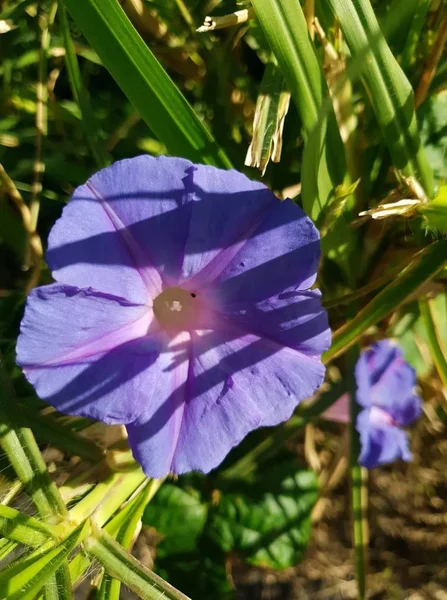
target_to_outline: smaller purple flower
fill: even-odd
[[[370,469],[380,465],[389,463],[400,458],[408,462],[412,457],[408,444],[407,434],[402,428],[412,423],[420,416],[422,408],[420,398],[414,391],[416,380],[415,370],[404,360],[401,349],[390,340],[383,340],[374,344],[368,350],[363,351],[356,365],[355,374],[357,386],[356,401],[363,409],[357,416],[356,428],[360,435],[361,450],[359,460],[360,464]],[[321,416],[328,420],[344,423],[350,423],[350,395],[346,392],[336,400]]]
[[[362,353],[356,365],[355,372],[357,387],[356,400],[363,409],[357,417],[356,427],[360,435],[361,451],[359,459],[360,464],[370,469],[380,465],[389,463],[400,458],[408,462],[412,458],[406,432],[401,428],[411,424],[420,416],[422,408],[420,398],[415,392],[416,377],[414,369],[405,361],[401,349],[390,340],[383,340],[374,344],[367,350]]]

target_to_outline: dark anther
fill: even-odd
[[[191,293],[191,297],[196,298],[196,293]]]

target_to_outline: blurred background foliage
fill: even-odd
[[[342,392],[353,362],[347,347],[386,336],[397,338],[418,375],[426,412],[413,434],[414,464],[376,470],[370,480],[370,598],[400,598],[417,589],[436,599],[447,584],[444,563],[447,556],[447,488],[445,482],[447,375],[446,358],[447,304],[445,267],[447,110],[446,9],[443,0],[338,0],[305,0],[302,14],[311,28],[301,43],[292,17],[299,1],[254,0],[253,5],[229,0],[115,0],[217,143],[202,160],[233,167],[263,181],[280,197],[292,197],[311,214],[321,231],[323,252],[319,280],[335,337],[319,411],[305,408],[285,427],[252,433],[211,476],[188,475],[161,485],[146,481],[127,453],[120,429],[57,414],[36,398],[15,365],[14,350],[27,289],[52,281],[39,249],[73,190],[103,164],[144,153],[169,154],[176,134],[160,135],[160,123],[150,119],[153,99],[149,87],[173,92],[161,79],[133,80],[132,104],[102,62],[107,60],[107,27],[84,38],[81,14],[100,14],[101,2],[67,0],[67,9],[53,1],[1,0],[0,5],[0,162],[3,166],[0,193],[0,341],[2,372],[3,453],[0,458],[1,560],[27,560],[26,536],[11,535],[8,523],[19,517],[6,509],[12,507],[35,517],[39,501],[11,458],[10,431],[17,432],[17,447],[32,447],[26,432],[33,431],[64,503],[80,524],[108,498],[100,526],[168,581],[193,598],[235,598],[276,598],[355,598],[350,533],[347,435],[342,426],[312,420]],[[97,546],[85,542],[83,554],[71,555],[72,543],[58,537],[67,552],[50,573],[54,582],[40,578],[28,597],[68,598],[57,576],[69,555],[72,584],[82,583],[78,597],[119,598],[120,590],[100,533]],[[362,48],[349,17],[362,14],[369,9],[378,21],[386,39],[371,36],[371,20],[364,19],[367,45]],[[212,19],[237,12],[250,18],[232,26],[213,29]],[[141,597],[153,597],[129,570],[122,581]],[[318,156],[325,138],[328,184]],[[302,95],[307,88],[314,94],[315,111]],[[310,85],[297,85],[298,64]],[[192,136],[207,137],[190,118]],[[372,64],[370,49],[378,70],[368,75],[366,64]],[[21,585],[7,597],[25,598]],[[387,123],[387,97],[395,114]],[[285,30],[275,31],[274,13]],[[409,85],[415,90],[416,124],[412,98]],[[120,80],[120,65],[116,62],[114,76]]]

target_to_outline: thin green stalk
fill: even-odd
[[[430,301],[426,297],[419,299],[419,308],[426,329],[430,351],[431,351],[432,358],[438,372],[440,378],[444,386],[447,388],[447,359],[441,346],[440,337],[440,333],[437,328],[433,316],[432,309],[430,305]]]
[[[73,595],[72,584],[67,560],[66,559],[52,576],[49,582],[45,585],[44,592],[44,600],[73,600]]]
[[[418,43],[421,37],[421,33],[424,27],[426,17],[432,0],[419,0],[416,4],[408,34],[402,54],[401,63],[403,69],[406,70],[411,63],[416,57],[416,51]]]
[[[189,28],[192,33],[195,34],[196,26],[195,28],[194,20],[187,6],[184,1],[185,0],[175,0],[175,1],[177,5],[178,9]]]
[[[99,142],[98,128],[94,114],[91,105],[88,93],[83,83],[77,57],[74,48],[70,32],[69,24],[65,5],[63,0],[59,0],[59,21],[65,48],[65,62],[70,83],[72,95],[78,105],[81,112],[81,122],[86,140],[93,158],[98,168],[102,168],[109,162],[103,147]]]
[[[47,57],[50,44],[50,28],[53,24],[57,9],[57,2],[53,1],[49,8],[43,5],[39,10],[38,22],[40,33],[40,42],[38,68],[38,75],[36,89],[36,114],[35,118],[36,132],[35,140],[36,144],[35,157],[33,169],[33,179],[30,205],[31,221],[33,230],[36,230],[40,206],[40,195],[42,188],[41,178],[45,169],[45,164],[42,159],[42,154],[44,138],[47,136],[48,122],[48,108]]]
[[[0,572],[0,588],[9,600],[33,600],[48,580],[58,568],[62,566],[61,577],[58,582],[71,594],[71,582],[66,580],[69,576],[68,571],[62,567],[63,563],[70,554],[90,532],[90,523],[85,523],[71,531],[67,537],[58,543],[47,542],[31,553],[20,557]],[[54,586],[57,580],[51,584]],[[50,597],[53,592],[49,591]]]
[[[364,600],[366,592],[366,582],[367,538],[365,537],[366,521],[365,509],[367,472],[365,468],[360,466],[357,462],[353,462],[354,459],[351,456],[351,496],[353,516],[353,541],[354,549],[356,578],[358,586],[358,596],[359,600]],[[356,430],[351,439],[351,445],[357,435]]]
[[[358,357],[358,350],[356,346],[348,352],[348,367],[351,374],[349,388],[350,386],[350,472],[351,478],[352,530],[356,578],[358,586],[358,600],[364,600],[366,592],[366,573],[368,540],[367,525],[367,490],[366,486],[367,478],[367,471],[358,462],[360,451],[360,444],[359,435],[356,429],[356,422],[360,407],[356,401],[356,386],[354,376],[354,365]]]
[[[0,538],[0,561],[4,560],[17,548],[18,544],[17,542],[4,538]]]
[[[4,480],[0,474],[0,485],[1,483],[0,492],[0,504],[4,506],[8,506],[14,499],[23,489],[23,483],[19,480],[11,481],[6,478]]]
[[[56,532],[55,528],[39,520],[24,514],[13,508],[0,505],[0,534],[7,538],[29,546],[39,546],[45,543],[51,538],[56,538]]]

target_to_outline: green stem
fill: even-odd
[[[123,502],[127,500],[132,494],[144,481],[146,477],[139,467],[131,471],[123,473],[116,472],[111,475],[104,481],[99,482],[90,493],[72,508],[70,512],[70,520],[75,523],[81,523],[91,515],[97,525],[102,526],[110,518]]]
[[[358,349],[354,346],[347,355],[349,372],[352,373],[350,380],[350,455],[351,493],[353,528],[353,540],[355,563],[356,578],[358,586],[358,596],[359,600],[364,600],[366,592],[366,572],[368,539],[367,528],[367,517],[366,513],[367,499],[367,492],[366,483],[367,471],[358,463],[358,459],[360,452],[360,444],[359,435],[356,429],[356,424],[357,418],[360,408],[356,401],[356,385],[354,377],[354,365],[358,357]]]
[[[132,556],[105,531],[93,525],[91,536],[84,543],[86,551],[100,562],[111,576],[119,580],[136,593],[139,597],[143,597],[148,600],[190,600],[190,599],[167,582],[144,566]]]
[[[141,519],[145,508],[164,481],[156,479],[145,482],[137,495],[106,525],[105,530],[115,538],[118,543],[122,545],[125,550],[130,551],[141,528]],[[106,572],[103,577],[98,594],[98,600],[119,600],[120,594],[121,582]]]
[[[1,356],[0,357],[0,443],[17,475],[35,504],[40,516],[47,520],[58,520],[67,514],[65,505],[55,484],[51,480],[45,463],[30,428],[15,426],[12,420],[14,409],[18,404],[4,369]]]

